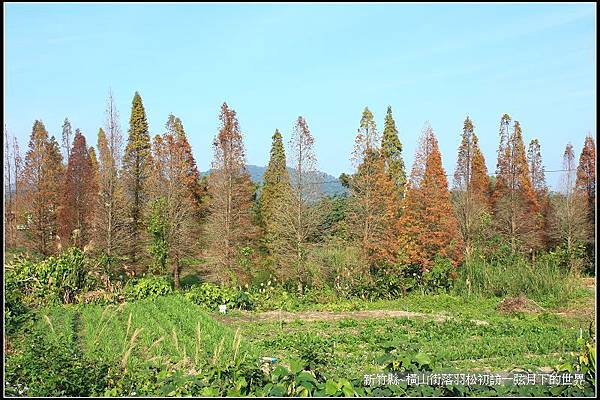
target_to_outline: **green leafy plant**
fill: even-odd
[[[130,280],[126,285],[124,289],[124,294],[127,300],[138,300],[148,298],[155,298],[159,296],[164,296],[173,293],[173,288],[172,283],[167,277],[150,275],[142,278]]]

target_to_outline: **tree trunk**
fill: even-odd
[[[179,261],[176,261],[173,266],[173,273],[174,285],[176,289],[180,289],[180,268]]]

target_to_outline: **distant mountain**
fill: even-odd
[[[324,172],[318,171],[320,178],[323,182],[321,186],[321,192],[326,195],[339,195],[346,194],[347,190],[341,183],[338,178],[335,177]],[[264,174],[266,170],[266,167],[259,166],[253,165],[247,165],[247,168],[253,182],[256,183],[262,183]],[[208,175],[211,171],[200,172],[202,176]],[[293,176],[291,168],[287,168],[290,173],[290,176]]]

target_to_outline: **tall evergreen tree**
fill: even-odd
[[[286,164],[286,156],[281,133],[277,129],[272,137],[272,146],[270,152],[270,159],[263,178],[263,185],[260,197],[260,218],[261,224],[265,232],[265,246],[270,253],[274,250],[272,244],[275,227],[273,225],[278,222],[274,217],[277,207],[281,206],[284,198],[289,195],[291,188],[290,179]]]
[[[144,220],[148,202],[147,189],[147,182],[149,175],[151,163],[151,146],[147,120],[141,97],[137,91],[133,97],[128,140],[123,161],[123,178],[125,198],[127,203],[127,210],[129,221],[129,241],[128,245],[130,262],[136,267],[144,249]]]
[[[403,198],[406,181],[406,176],[404,162],[402,156],[402,145],[399,139],[397,129],[392,114],[391,106],[388,106],[386,115],[381,147],[381,151],[385,161],[385,168],[388,175],[389,175],[395,186],[397,191],[397,196],[400,200]]]
[[[463,260],[463,243],[458,230],[458,222],[454,214],[445,172],[442,166],[441,156],[438,146],[437,140],[431,127],[426,124],[421,141],[420,146],[415,156],[415,162],[413,166],[404,204],[404,209],[398,223],[401,256],[410,264],[421,266],[423,272],[427,272],[435,260],[436,255],[450,259],[456,266]]]

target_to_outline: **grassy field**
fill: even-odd
[[[324,383],[332,378],[356,382],[368,374],[386,372],[384,359],[391,351],[417,359],[424,356],[434,372],[506,372],[520,370],[549,372],[559,365],[572,362],[574,353],[581,350],[576,341],[580,335],[587,336],[587,328],[595,319],[593,292],[588,287],[575,303],[556,308],[540,306],[537,312],[499,312],[500,298],[414,293],[396,300],[344,300],[298,304],[293,310],[231,311],[223,315],[194,304],[180,293],[110,305],[75,304],[44,307],[38,310],[32,326],[11,338],[10,371],[15,371],[37,390],[28,389],[30,395],[79,393],[81,387],[89,388],[85,395],[111,394],[116,395],[157,394],[185,395],[188,385],[199,385],[198,381],[176,381],[184,376],[196,376],[216,371],[210,387],[198,386],[191,393],[214,395],[224,390],[234,396],[247,382],[243,370],[237,370],[246,361],[255,364],[262,357],[277,357],[272,376],[277,376],[279,366],[293,370],[300,364]],[[126,375],[126,379],[116,389],[110,381]],[[272,394],[281,390],[267,385],[264,390]],[[19,365],[27,366],[30,370],[20,372]],[[220,381],[225,389],[213,389]],[[105,392],[105,387],[113,387],[114,392]]]
[[[182,297],[176,295],[114,305],[103,306],[97,305],[70,305],[54,307],[40,312],[43,317],[38,321],[38,325],[45,325],[50,339],[62,337],[92,359],[101,360],[113,365],[119,364],[131,370],[139,368],[144,364],[159,367],[165,366],[192,372],[200,365],[206,362],[219,363],[224,359],[248,354],[249,350],[248,346],[234,330],[215,321],[199,308]]]

